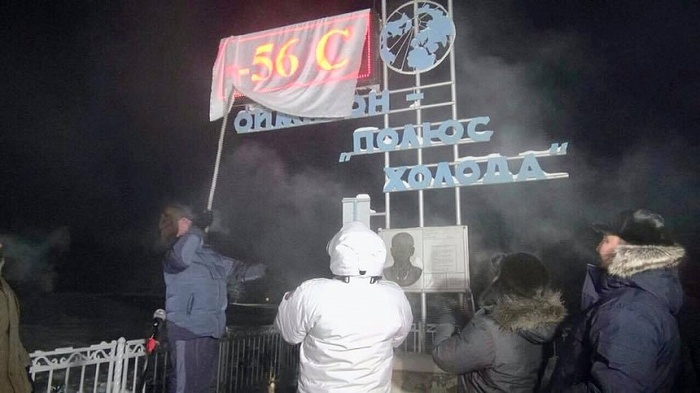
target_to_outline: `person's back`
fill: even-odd
[[[405,295],[397,284],[381,280],[382,269],[386,252],[381,238],[359,223],[350,223],[330,242],[331,269],[337,277],[333,279],[314,279],[304,282],[295,290],[286,294],[279,308],[275,323],[285,341],[293,344],[302,343],[300,351],[300,372],[298,391],[303,392],[390,392],[393,349],[402,343],[410,330],[412,322],[412,313]]]
[[[412,317],[396,305],[405,302],[405,296],[396,283],[382,281],[370,284],[369,280],[351,280],[347,282],[331,279],[315,279],[302,284],[292,296],[303,296],[306,308],[313,310],[313,314],[308,316],[313,327],[309,330],[300,348],[300,391],[383,391],[391,376],[393,348],[402,342],[404,335],[400,333]]]
[[[498,321],[487,315],[482,318],[477,317],[472,321],[487,333],[486,337],[491,339],[491,346],[485,346],[492,354],[490,365],[476,372],[466,373],[465,377],[467,381],[467,392],[478,389],[491,392],[534,392],[538,382],[538,375],[543,363],[543,346],[554,337],[556,325],[552,320],[558,320],[563,313],[563,307],[560,308],[559,295],[554,293],[548,293],[525,307],[538,303],[536,311],[532,310],[529,316],[523,314],[524,307],[519,305],[518,315],[505,316],[511,325],[506,328],[503,324],[503,316]],[[511,326],[516,329],[523,328],[530,323],[522,320],[534,321],[538,323],[548,322],[550,326],[541,326],[537,328],[530,326],[525,330],[511,331]],[[542,315],[540,311],[546,309],[546,315]]]
[[[481,308],[458,335],[447,337],[440,333],[435,339],[436,345],[433,351],[433,360],[441,369],[459,375],[459,392],[533,392],[538,384],[538,372],[543,362],[543,345],[552,339],[558,324],[564,319],[565,311],[559,293],[552,290],[549,285],[548,273],[540,260],[529,254],[508,254],[502,261],[497,278],[482,295],[479,303]],[[448,329],[440,328],[440,332],[451,332],[452,326]]]

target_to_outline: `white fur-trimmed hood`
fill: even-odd
[[[353,221],[345,224],[329,243],[327,248],[330,258],[330,269],[334,275],[341,276],[360,276],[364,275],[365,277],[382,276],[387,250],[382,238],[360,221]]]
[[[642,245],[628,245],[624,244],[617,247],[615,251],[615,256],[607,268],[608,274],[619,277],[625,278],[644,271],[674,267],[682,261],[685,256],[685,251],[683,247],[677,245],[669,246],[664,246],[654,245],[650,246]]]

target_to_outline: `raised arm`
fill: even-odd
[[[486,321],[477,314],[462,330],[459,335],[454,335],[440,342],[433,350],[433,360],[440,368],[451,373],[458,374],[462,374],[486,368],[491,366],[494,360],[494,356],[495,348],[492,337],[486,326]]]
[[[196,228],[192,228],[181,236],[176,241],[168,252],[164,261],[165,269],[174,273],[180,272],[186,269],[191,265],[195,255],[198,250],[201,249],[203,242],[203,236],[202,231]]]

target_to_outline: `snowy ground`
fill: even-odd
[[[21,314],[20,333],[24,344],[28,351],[42,350],[46,351],[66,347],[81,347],[96,344],[102,341],[112,341],[124,336],[127,340],[145,338],[150,332],[153,314],[156,309],[163,307],[163,298],[158,296],[132,295],[103,295],[68,293],[56,293],[52,294],[20,297]],[[230,325],[263,325],[272,323],[275,307],[258,308],[252,307],[239,307],[234,305],[229,307],[228,320]]]
[[[149,334],[154,310],[163,306],[163,299],[157,296],[127,295],[118,296],[79,294],[57,294],[20,296],[21,312],[22,312],[20,330],[23,342],[29,352],[40,350],[49,351],[57,348],[72,347],[84,347],[104,341],[111,341],[123,337],[127,339],[145,338]],[[690,347],[686,349],[686,364],[692,364],[692,359],[698,357],[698,340],[700,329],[700,302],[697,298],[687,299],[687,307],[680,317],[680,327],[686,342]],[[271,324],[276,311],[275,306],[258,307],[230,305],[228,315],[229,325],[242,325],[251,326]],[[696,375],[691,375],[692,387],[683,391],[696,391],[698,384]]]
[[[91,345],[104,341],[109,341],[124,337],[128,339],[144,338],[148,334],[154,309],[160,307],[156,298],[124,298],[84,294],[65,294],[56,293],[29,297],[20,297],[21,315],[20,333],[27,351],[48,350],[64,347],[78,347]]]

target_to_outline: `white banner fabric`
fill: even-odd
[[[350,116],[370,17],[369,9],[239,36],[232,36],[221,40],[213,71],[210,105],[210,122],[223,117],[226,110],[226,102],[232,88],[256,102],[272,110],[295,116],[315,118],[340,118]]]

